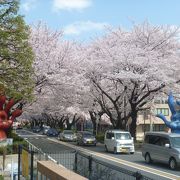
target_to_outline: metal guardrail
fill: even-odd
[[[128,170],[122,167],[119,167],[104,161],[97,159],[82,152],[73,150],[74,151],[69,151],[54,152],[44,153],[43,150],[39,149],[32,144],[28,141],[29,145],[29,149],[34,152],[34,165],[37,160],[50,160],[60,165],[65,167],[70,170],[72,170],[77,173],[83,176],[88,178],[90,180],[153,180],[153,179],[143,175],[140,172],[136,171],[136,172]],[[34,166],[36,169],[35,164]]]
[[[95,158],[79,151],[77,151],[75,155],[75,158],[74,171],[79,174],[83,176],[87,177],[91,180],[134,180],[153,180],[153,179],[143,175],[139,172],[134,172],[121,167],[116,166],[114,165]]]

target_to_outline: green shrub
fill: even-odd
[[[13,147],[12,147],[14,155],[15,154],[19,153],[18,152],[18,146],[21,145],[27,148],[28,147],[28,143],[25,141],[21,141],[13,143]]]
[[[22,127],[25,128],[30,129],[31,128],[30,124],[26,124]]]
[[[6,150],[7,154],[12,154],[13,152],[13,145],[7,145],[6,149],[7,147],[7,152]]]
[[[96,135],[96,138],[98,142],[104,143],[104,133],[100,133]]]
[[[3,146],[5,147],[0,147],[0,155],[3,155],[4,150],[7,155],[10,154],[17,154],[18,152],[18,146],[21,145],[27,148],[28,148],[28,143],[25,141],[17,141],[15,142],[11,145]]]
[[[4,151],[6,154],[6,147],[5,146],[1,146],[0,149],[0,155],[3,155]]]
[[[23,138],[18,136],[17,134],[12,132],[11,135],[10,139],[11,138],[13,138],[13,142],[16,142],[23,141]]]
[[[0,155],[3,155],[4,151],[6,155],[14,153],[13,152],[13,145],[6,145],[8,146],[0,147]]]
[[[135,149],[137,150],[141,149],[143,143],[141,142],[135,142]]]
[[[4,180],[4,178],[1,174],[0,176],[0,180]]]

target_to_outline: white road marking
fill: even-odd
[[[29,133],[32,135],[26,135],[18,134],[18,132],[16,132],[19,136],[24,137],[28,137],[26,136],[31,137],[38,136],[45,137],[45,135],[36,134],[36,133],[25,130],[22,130]]]
[[[18,136],[27,138],[31,138],[35,137],[33,138],[40,137],[42,138],[44,136],[40,135],[35,135],[37,136],[33,135],[19,135],[18,133]]]
[[[163,177],[168,178],[172,180],[178,180],[178,179],[180,180],[180,176],[169,173],[152,168],[137,164],[138,163],[135,163],[124,160],[109,156],[110,155],[107,155],[96,152],[82,148],[83,147],[78,147],[74,145],[70,144],[60,141],[53,139],[47,138],[50,140],[64,145],[70,147],[74,149],[79,150],[83,152],[88,153],[91,155],[93,155],[109,160],[113,161],[117,163],[125,165],[139,170],[147,172],[153,174]]]

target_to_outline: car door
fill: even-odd
[[[115,146],[114,145],[115,140],[114,133],[113,132],[109,132],[108,141],[108,149],[109,151],[113,151]]]
[[[160,140],[160,144],[159,151],[160,149],[159,158],[161,162],[163,162],[168,163],[170,155],[170,151],[169,147],[165,147],[165,144],[170,144],[170,142],[168,138],[166,137],[161,137]]]
[[[105,134],[104,143],[107,148],[110,147],[108,145],[109,133],[107,131]]]
[[[170,143],[168,139],[166,137],[158,136],[154,136],[153,143],[152,141],[153,145],[151,147],[151,156],[153,160],[161,162],[168,162],[169,156],[169,154],[168,149],[170,148],[165,147],[165,144],[169,144]]]
[[[159,153],[160,141],[160,136],[152,135],[153,136],[149,136],[149,143],[147,147],[145,148],[147,148],[149,153],[152,160],[158,160],[159,159],[159,155],[160,151]]]
[[[111,135],[112,133],[111,132],[107,132],[106,135],[105,140],[105,144],[108,150],[110,151],[111,149]]]

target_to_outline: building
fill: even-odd
[[[156,114],[162,113],[166,118],[170,120],[171,113],[168,105],[167,100],[163,100],[163,99],[161,100],[156,100],[154,103],[153,107],[149,110],[144,111],[139,113],[138,116],[137,120],[136,139],[140,141],[142,141],[144,136],[145,132],[150,131],[169,131],[169,130],[166,126],[164,122],[160,118],[156,117]]]

